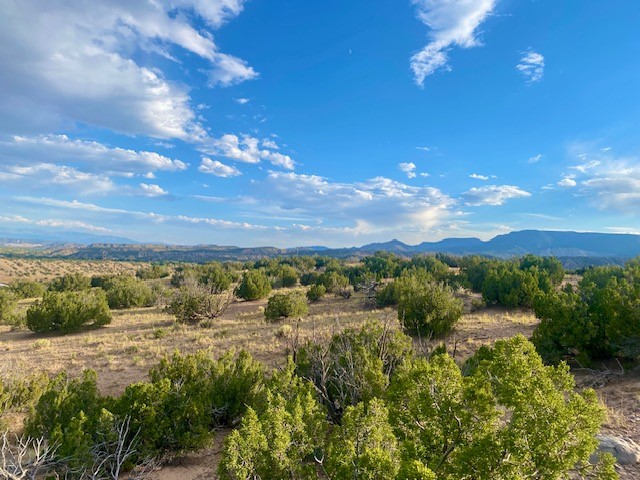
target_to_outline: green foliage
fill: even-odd
[[[576,394],[574,381],[566,365],[547,368],[525,337],[517,336],[510,340],[498,341],[493,349],[483,349],[475,369],[465,377],[451,358],[446,355],[434,356],[430,362],[420,359],[405,363],[394,378],[388,394],[391,423],[401,447],[403,464],[419,461],[440,479],[479,478],[504,479],[522,478],[567,479],[569,472],[577,470],[584,474],[599,468],[589,464],[589,457],[597,445],[596,435],[604,418],[604,411],[592,389]]]
[[[242,280],[236,290],[236,295],[240,298],[247,300],[257,300],[266,297],[271,291],[271,284],[266,274],[261,270],[249,270],[243,274]]]
[[[308,305],[305,296],[300,292],[294,292],[286,294],[275,294],[270,297],[264,311],[265,319],[270,322],[274,322],[283,318],[296,317],[302,317],[308,313]]]
[[[392,282],[383,286],[383,287],[376,291],[376,296],[375,296],[377,308],[383,308],[388,306],[397,305],[398,301],[398,295],[397,286],[396,282]]]
[[[152,289],[143,281],[135,277],[127,275],[118,275],[105,280],[102,287],[106,293],[109,307],[113,309],[124,309],[136,307],[146,307],[154,305],[157,299]]]
[[[234,279],[234,275],[219,262],[212,262],[206,264],[199,268],[198,282],[203,285],[205,285],[212,294],[219,294],[229,289]]]
[[[540,257],[529,254],[521,258],[519,266],[520,270],[536,270],[548,278],[552,286],[557,286],[561,284],[564,278],[565,272],[561,262],[556,257]]]
[[[604,268],[594,268],[586,272],[579,285],[579,291],[551,292],[541,297],[535,306],[536,315],[542,320],[533,335],[532,340],[545,360],[554,363],[569,355],[575,356],[582,362],[588,362],[592,359],[615,356],[634,358],[640,356],[640,277],[635,276],[635,266],[629,265],[621,272],[616,269]]]
[[[323,285],[328,293],[333,293],[338,294],[345,289],[349,287],[349,278],[334,270],[326,271],[319,276],[316,283],[319,285]]]
[[[8,321],[12,318],[13,312],[17,304],[17,299],[15,295],[12,291],[7,288],[0,288],[0,324]]]
[[[72,291],[79,291],[86,290],[91,288],[91,279],[79,273],[68,273],[51,281],[49,285],[49,291],[61,292]]]
[[[440,284],[434,283],[430,273],[423,270],[406,271],[400,278],[395,280],[393,290],[386,295],[393,299],[397,299],[398,307],[398,317],[407,332],[423,335],[442,335],[448,333],[461,317],[463,309],[463,302],[455,296],[451,288]],[[381,294],[380,301],[384,298]]]
[[[14,293],[16,297],[20,299],[24,299],[42,297],[46,290],[45,286],[42,283],[33,281],[25,280],[13,280],[9,285],[9,289]]]
[[[156,455],[163,452],[192,450],[204,446],[212,437],[212,431],[216,428],[235,425],[244,413],[247,405],[252,403],[260,391],[263,377],[262,366],[251,358],[244,350],[237,355],[230,351],[215,361],[205,350],[195,354],[182,356],[176,352],[171,358],[166,358],[149,372],[151,381],[129,385],[114,407],[114,414],[131,416],[131,431],[140,431],[141,451],[147,455]]]
[[[367,403],[361,403],[347,408],[343,417],[342,423],[334,433],[328,447],[326,468],[330,478],[338,480],[342,479],[383,480],[396,478],[400,465],[400,454],[395,436],[392,428],[388,421],[388,411],[383,401],[378,399],[374,399]]]
[[[49,383],[46,390],[41,396],[25,425],[25,433],[33,438],[45,437],[49,443],[59,445],[56,451],[57,457],[69,459],[73,467],[88,464],[91,460],[91,449],[97,441],[99,433],[110,427],[104,424],[104,409],[108,407],[109,400],[100,396],[97,387],[97,377],[95,372],[91,370],[86,370],[81,379],[69,380],[65,374],[60,374]]]
[[[305,272],[307,273],[303,273],[300,277],[300,284],[304,286],[308,286],[311,285],[316,284],[319,276],[320,275],[316,272]]]
[[[371,256],[365,257],[362,261],[367,270],[375,274],[377,279],[390,278],[397,276],[404,262],[401,258],[394,254],[388,252],[380,251]]]
[[[170,275],[169,269],[167,266],[159,264],[154,264],[147,267],[142,267],[136,271],[136,277],[142,280],[147,280],[164,278]]]
[[[314,456],[324,444],[328,425],[325,411],[316,399],[313,386],[295,375],[293,363],[282,372],[277,372],[269,382],[264,401],[258,409],[249,408],[239,429],[232,432],[226,440],[218,472],[222,480],[257,478],[305,479],[317,477]]]
[[[448,282],[454,277],[448,265],[437,258],[433,255],[418,255],[413,257],[409,263],[410,267],[424,270],[430,274],[437,282]]]
[[[532,307],[536,299],[542,292],[540,288],[540,279],[536,271],[532,269],[526,271],[513,267],[502,266],[498,268],[489,270],[482,285],[483,300],[488,304],[492,304],[497,303],[505,306],[512,307],[524,306],[525,307]],[[549,290],[551,286],[547,286],[546,289]]]
[[[293,267],[289,265],[283,264],[285,265],[279,265],[269,273],[273,279],[272,284],[273,288],[286,288],[295,286],[297,284],[299,277],[298,271]]]
[[[326,293],[326,287],[323,285],[312,285],[309,289],[306,294],[308,301],[314,302],[320,300]]]
[[[390,377],[401,363],[412,357],[413,351],[411,338],[399,331],[375,321],[369,321],[360,329],[348,329],[334,336],[329,344],[325,345],[311,343],[300,349],[296,359],[298,374],[314,383],[323,403],[327,408],[333,419],[338,420],[347,406],[382,396],[388,386]]]
[[[105,292],[100,289],[80,292],[69,291],[59,292],[47,292],[42,300],[37,301],[27,310],[26,319],[27,327],[34,332],[56,332],[67,333],[80,330],[88,326],[97,327],[109,324],[112,319]]]

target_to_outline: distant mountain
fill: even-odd
[[[122,237],[69,231],[61,231],[44,233],[40,230],[34,230],[25,229],[21,230],[0,231],[0,244],[22,243],[27,242],[32,244],[37,243],[45,245],[62,244],[72,244],[89,245],[95,243],[130,244],[139,243],[130,239]]]
[[[324,255],[339,258],[355,258],[373,254],[377,251],[388,251],[404,256],[439,252],[460,255],[477,254],[505,258],[529,253],[542,256],[555,256],[561,259],[565,265],[575,268],[589,265],[609,263],[621,263],[626,259],[640,255],[640,236],[624,234],[586,233],[559,231],[524,230],[497,236],[488,241],[472,238],[450,238],[435,242],[426,242],[416,245],[408,245],[396,239],[388,242],[367,244],[360,247],[334,249],[318,246],[282,249],[273,247],[248,247],[205,245],[189,246],[146,244],[137,244],[130,240],[98,235],[61,233],[65,240],[65,245],[56,245],[52,238],[48,238],[41,248],[33,251],[32,256],[83,259],[106,259],[136,261],[172,261],[203,262],[215,260],[254,260],[259,258],[298,255]],[[22,236],[23,240],[35,241],[35,237]],[[73,235],[76,241],[72,244],[67,243]]]

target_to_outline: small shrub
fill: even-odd
[[[307,302],[304,296],[297,292],[286,294],[276,294],[270,297],[264,312],[265,317],[267,321],[274,322],[282,318],[299,317],[306,315],[308,312],[308,307]]]
[[[145,307],[152,306],[157,299],[152,290],[145,282],[135,277],[127,275],[119,275],[105,280],[102,287],[106,293],[109,307],[113,309],[124,309],[138,307]]]
[[[33,347],[35,350],[46,349],[50,347],[52,342],[48,339],[40,339],[35,342],[34,341]]]
[[[266,274],[261,270],[250,270],[244,273],[240,284],[236,290],[236,295],[240,298],[247,300],[257,300],[266,297],[271,291],[271,284]]]
[[[319,300],[325,295],[326,291],[326,287],[323,285],[312,285],[309,289],[306,294],[308,301],[314,302]]]
[[[79,273],[68,273],[51,281],[49,285],[49,291],[61,292],[72,291],[79,291],[86,290],[91,288],[91,278],[84,276]]]
[[[66,333],[80,330],[88,326],[103,326],[109,324],[112,318],[109,310],[106,293],[99,289],[85,292],[47,292],[42,300],[37,301],[27,310],[26,321],[27,327],[31,330],[38,333],[45,332],[59,332]]]
[[[180,323],[197,323],[205,319],[213,319],[218,317],[225,312],[233,299],[232,293],[212,294],[208,288],[204,286],[191,282],[176,291],[167,309],[176,316],[176,320]]]

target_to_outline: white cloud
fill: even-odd
[[[151,198],[165,196],[169,195],[169,192],[165,190],[161,187],[159,185],[153,184],[140,183],[139,188],[140,186],[140,191],[141,195],[147,197]]]
[[[132,135],[141,134],[159,138],[199,139],[205,137],[206,133],[190,105],[190,98],[185,87],[168,79],[157,67],[157,55],[178,61],[176,57],[185,50],[201,58],[211,69],[210,79],[213,83],[227,85],[255,77],[257,73],[242,60],[219,51],[210,32],[241,12],[244,0],[164,0],[124,2],[120,0],[102,0],[98,2],[51,2],[47,0],[35,0],[27,2],[11,2],[4,6],[0,26],[0,62],[3,72],[0,76],[0,89],[4,97],[0,107],[0,132],[49,132],[75,122],[89,124]],[[208,30],[198,23],[197,17],[204,19]]]
[[[246,104],[250,102],[250,99],[246,98],[236,98],[235,101],[237,103],[241,105],[242,105]]]
[[[429,152],[428,151],[432,150],[432,148],[427,146],[420,146],[416,147],[416,149],[424,151],[425,151]]]
[[[232,166],[226,165],[221,162],[217,160],[212,160],[207,157],[203,157],[199,169],[200,172],[213,175],[224,178],[229,177],[237,176],[242,174],[238,169]]]
[[[630,213],[637,213],[640,209],[640,161],[633,159],[624,159],[596,165],[586,170],[588,178],[582,182],[583,192],[590,196],[594,197],[594,203],[601,209],[610,209]]]
[[[563,187],[574,187],[578,184],[577,183],[573,178],[569,176],[564,176],[561,180],[557,182],[557,185]]]
[[[495,7],[496,0],[411,0],[417,8],[418,18],[430,28],[430,34],[431,42],[420,51],[413,55],[411,59],[411,67],[417,84],[422,86],[426,77],[441,69],[450,70],[448,63],[448,50],[454,46],[465,48],[475,47],[481,44],[477,36],[477,29],[491,13]]]
[[[529,158],[528,161],[530,163],[536,163],[540,161],[543,157],[543,155],[542,154],[538,154],[534,156]]]
[[[268,161],[274,165],[290,170],[295,169],[295,162],[290,156],[269,150],[259,148],[259,139],[244,134],[241,138],[236,135],[230,134],[226,134],[219,138],[209,141],[207,145],[202,148],[203,152],[215,155],[220,155],[233,160],[246,163],[257,164],[264,160]]]
[[[541,81],[544,75],[545,58],[542,54],[532,51],[523,52],[519,65],[518,63],[515,68],[523,75],[527,83],[535,83]]]
[[[64,135],[40,135],[31,137],[23,136],[14,136],[11,141],[0,141],[0,158],[19,164],[31,164],[45,161],[81,165],[90,171],[111,172],[148,173],[159,171],[181,171],[187,169],[188,164],[176,159],[172,159],[154,152],[116,148],[112,148],[95,141],[73,140]]]
[[[474,173],[473,173],[469,175],[470,178],[484,181],[489,180],[490,177],[487,176]]]
[[[38,163],[25,166],[16,165],[4,167],[0,167],[0,185],[5,185],[20,190],[52,190],[57,191],[61,188],[82,194],[106,194],[114,191],[116,187],[109,177],[80,171],[72,167],[47,163]]]
[[[255,79],[259,76],[257,72],[243,60],[228,54],[220,53],[215,55],[215,64],[210,72],[209,81],[210,86],[215,86],[219,85],[225,87],[235,85],[242,82]]]
[[[455,213],[451,210],[455,201],[434,187],[417,187],[408,185],[382,177],[376,177],[363,182],[349,183],[332,182],[324,177],[291,173],[270,172],[266,185],[271,203],[263,207],[273,215],[279,212],[299,215],[311,221],[352,228],[357,224],[360,234],[386,231],[390,233],[402,231],[424,231],[442,223]]]
[[[28,219],[22,216],[0,216],[0,222],[4,223],[21,224],[26,224],[38,226],[58,228],[69,228],[101,233],[107,233],[111,231],[107,228],[75,220],[68,220],[52,219],[38,220]]]
[[[489,185],[491,186],[475,187],[462,194],[462,197],[467,205],[472,206],[490,205],[495,206],[503,205],[509,199],[530,197],[532,195],[528,192],[523,190],[516,186],[506,185]]]
[[[261,143],[264,148],[268,148],[274,150],[279,150],[279,145],[274,141],[270,139],[263,139]]]
[[[604,147],[599,150],[604,153],[605,153],[613,149],[611,148],[613,147]]]
[[[403,162],[398,164],[399,169],[406,174],[408,178],[415,178],[416,176],[416,166],[414,163],[410,162]]]

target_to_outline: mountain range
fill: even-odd
[[[138,261],[178,261],[201,262],[216,260],[247,260],[265,257],[318,254],[341,258],[358,257],[384,251],[406,256],[424,253],[447,253],[457,255],[469,255],[474,254],[504,258],[523,255],[529,253],[541,256],[556,256],[566,264],[573,267],[591,264],[620,263],[626,259],[640,255],[640,235],[558,231],[524,230],[499,235],[485,242],[477,238],[449,238],[436,242],[426,242],[416,245],[409,245],[395,239],[388,242],[367,244],[360,247],[342,248],[330,248],[319,246],[281,249],[273,247],[248,247],[206,245],[186,246],[137,243],[125,238],[73,233],[59,234],[54,238],[43,239],[30,232],[26,236],[4,235],[5,239],[0,238],[0,243],[15,245],[20,242],[41,243],[38,247],[29,249],[30,256],[84,259],[104,259]],[[11,255],[10,249],[4,255]]]

